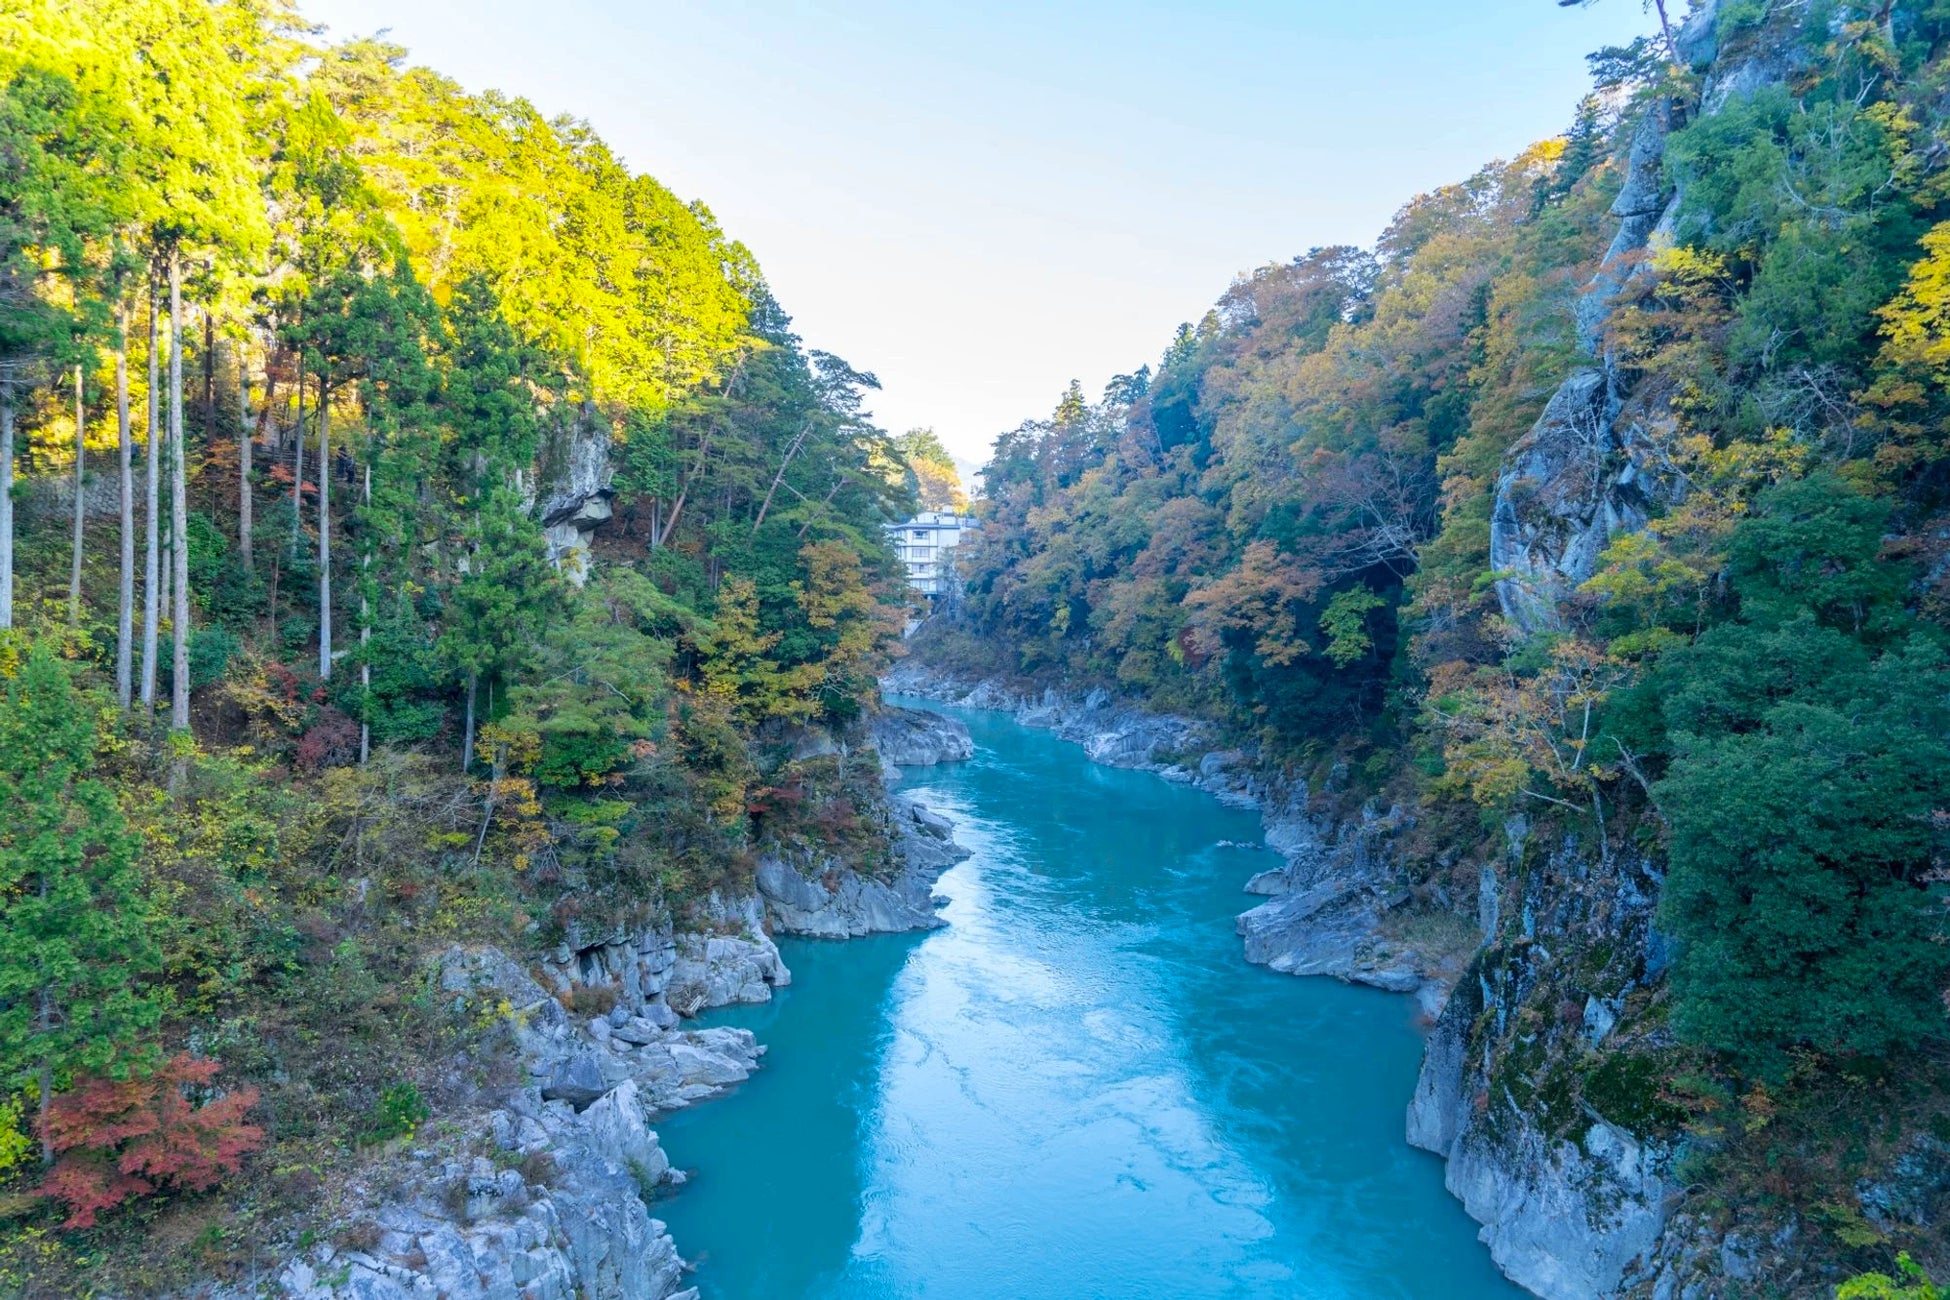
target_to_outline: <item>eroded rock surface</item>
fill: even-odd
[[[685,1032],[661,1001],[617,1006],[581,1021],[499,948],[456,948],[441,956],[435,984],[461,1015],[492,1018],[527,1075],[527,1083],[490,1089],[391,1169],[391,1187],[367,1189],[374,1209],[342,1232],[338,1241],[288,1264],[278,1281],[285,1294],[318,1300],[328,1296],[496,1298],[655,1300],[696,1295],[681,1284],[685,1267],[663,1223],[648,1214],[648,1200],[672,1172],[649,1121],[655,1115],[717,1096],[749,1077],[763,1051],[748,1031],[719,1028]]]
[[[884,760],[898,766],[933,766],[945,762],[962,761],[973,757],[974,745],[966,724],[931,711],[885,706],[869,723],[869,733],[874,746]]]
[[[969,855],[952,840],[952,824],[909,797],[892,796],[890,808],[901,866],[888,880],[865,875],[829,858],[804,871],[779,856],[768,856],[760,861],[755,878],[769,924],[777,931],[826,939],[935,928],[945,924],[936,913],[931,887],[942,872]]]

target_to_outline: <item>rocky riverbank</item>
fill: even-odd
[[[1419,997],[1433,1018],[1462,969],[1468,947],[1452,942],[1416,941],[1400,912],[1410,900],[1400,868],[1388,852],[1389,838],[1404,824],[1402,810],[1367,807],[1352,819],[1331,817],[1315,807],[1306,784],[1258,762],[1248,749],[1228,745],[1217,726],[1203,720],[1153,713],[1098,688],[1078,696],[1057,690],[1027,691],[994,679],[974,679],[935,669],[910,659],[902,662],[882,681],[885,691],[967,707],[997,709],[1082,747],[1092,762],[1145,771],[1204,790],[1229,805],[1260,810],[1267,847],[1281,854],[1281,864],[1253,876],[1244,888],[1269,900],[1241,914],[1237,922],[1247,960],[1285,973],[1325,975]]]
[[[428,970],[428,991],[477,1032],[475,1047],[454,1061],[455,1078],[473,1078],[472,1103],[422,1127],[354,1184],[337,1190],[344,1225],[331,1242],[301,1252],[277,1277],[280,1292],[304,1300],[439,1297],[461,1300],[696,1300],[676,1244],[651,1208],[687,1178],[669,1164],[652,1125],[659,1116],[723,1095],[752,1075],[766,1050],[748,1030],[684,1028],[683,1021],[713,1007],[767,1000],[792,977],[770,935],[777,932],[834,938],[939,926],[929,892],[939,873],[968,855],[954,843],[951,823],[910,798],[889,794],[877,812],[892,850],[891,868],[873,875],[833,858],[799,864],[775,853],[760,858],[754,893],[732,899],[713,894],[686,930],[670,920],[599,935],[577,934],[525,965],[499,948],[450,948]],[[973,752],[965,726],[923,711],[890,710],[870,730],[888,769],[968,758]]]

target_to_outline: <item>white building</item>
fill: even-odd
[[[889,526],[889,534],[899,557],[905,564],[910,584],[918,592],[933,597],[948,589],[952,580],[953,551],[965,535],[977,529],[977,521],[971,515],[936,511],[924,512],[901,524]]]

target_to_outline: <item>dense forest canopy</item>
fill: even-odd
[[[895,441],[865,405],[878,381],[839,358],[807,349],[772,298],[754,256],[692,203],[620,161],[587,124],[469,91],[379,39],[322,45],[283,0],[10,0],[0,6],[0,1213],[84,1229],[134,1195],[206,1189],[268,1142],[281,1168],[351,1150],[419,1105],[411,1062],[446,1032],[430,1007],[406,1000],[428,946],[475,934],[529,946],[631,917],[681,911],[749,869],[755,842],[800,834],[801,800],[827,840],[860,834],[829,761],[792,759],[797,727],[845,729],[868,703],[909,599],[882,525],[946,490],[932,437]],[[89,1245],[4,1248],[49,1287],[107,1258]],[[134,1254],[113,1286],[143,1291],[176,1266]],[[219,1065],[256,1086],[189,1109]],[[162,1156],[125,1137],[155,1115],[174,1145]]]

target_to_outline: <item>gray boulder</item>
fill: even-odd
[[[827,939],[935,928],[945,923],[935,913],[932,886],[942,872],[969,854],[952,840],[953,824],[910,798],[895,795],[889,807],[899,867],[889,879],[864,876],[833,859],[816,863],[806,872],[777,855],[761,859],[755,879],[771,927],[778,931]]]
[[[974,757],[974,744],[965,723],[930,711],[886,706],[871,719],[869,730],[874,747],[885,761],[900,766],[933,766],[944,762],[961,761]]]
[[[602,1062],[591,1052],[581,1052],[559,1061],[554,1067],[541,1089],[543,1099],[565,1101],[580,1112],[610,1092],[611,1084],[605,1079]]]

